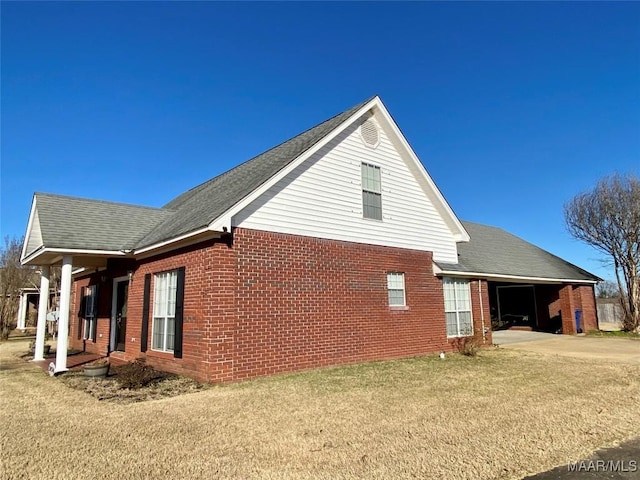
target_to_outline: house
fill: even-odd
[[[55,368],[58,373],[66,369],[66,345],[125,361],[142,357],[159,368],[215,383],[321,366],[418,355],[451,350],[454,339],[471,335],[484,344],[491,344],[492,313],[499,323],[534,328],[559,318],[564,333],[576,333],[576,311],[584,330],[598,327],[593,290],[597,277],[499,229],[459,221],[379,98],[375,96],[175,198],[160,209],[39,193],[34,195],[21,261],[41,267],[43,288],[47,288],[49,265],[62,264],[58,353]]]

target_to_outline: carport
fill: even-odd
[[[589,285],[578,284],[548,283],[522,283],[499,281],[489,281],[488,285],[492,330],[517,329],[556,333],[582,333],[582,331],[597,329],[597,321],[595,317],[595,299],[592,300],[593,294],[593,287]],[[561,299],[564,294],[565,299],[564,306]]]
[[[493,330],[508,329],[532,330],[557,333],[574,334],[598,328],[597,313],[593,286],[602,279],[558,257],[499,228],[468,222],[463,223],[471,238],[470,242],[458,244],[458,264],[437,263],[438,275],[470,278],[486,282]]]

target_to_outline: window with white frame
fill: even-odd
[[[173,352],[174,348],[177,281],[177,270],[155,274],[154,281],[153,322],[152,331],[152,349],[167,352]]]
[[[392,306],[406,306],[405,287],[404,273],[395,272],[387,273],[387,282],[389,305]]]
[[[97,319],[97,285],[90,285],[85,288],[84,293],[84,309],[83,316],[84,320],[83,337],[84,340],[94,340],[95,338]]]
[[[468,336],[473,335],[473,329],[469,280],[445,277],[443,280],[447,336],[452,337]]]
[[[362,189],[363,211],[363,218],[382,220],[381,183],[381,174],[380,167],[365,163],[361,163]]]

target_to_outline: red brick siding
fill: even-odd
[[[158,257],[141,261],[133,276],[129,289],[127,342],[124,354],[114,353],[114,355],[129,361],[144,355],[150,364],[167,371],[188,375],[201,380],[212,381],[231,380],[231,345],[233,340],[235,265],[235,252],[225,243],[212,241]],[[183,358],[174,358],[173,353],[160,352],[152,350],[154,274],[176,269],[185,266],[185,289],[183,322]],[[145,353],[140,352],[140,337],[142,325],[144,278],[146,274],[152,274],[147,349]]]
[[[492,345],[490,309],[488,283],[486,280],[472,280],[470,283],[472,306],[472,311],[474,327],[474,339],[481,345]],[[478,283],[482,284],[480,285],[481,294],[479,291]],[[486,331],[486,333],[483,338],[483,331]],[[482,295],[482,301],[480,299]]]
[[[113,278],[132,272],[129,293],[125,352],[111,352],[115,360],[130,361],[142,356],[158,368],[212,382],[237,380],[280,372],[370,360],[405,357],[453,349],[446,336],[442,282],[432,273],[432,254],[428,252],[358,244],[236,228],[231,245],[223,241],[210,241],[134,263],[111,261],[107,270],[76,280],[74,285],[76,313],[81,286],[99,284],[98,342],[78,340],[77,315],[71,322],[71,345],[92,352],[106,354],[109,342]],[[172,353],[152,351],[154,274],[179,268],[185,266],[183,357],[177,360]],[[387,272],[404,272],[407,309],[393,309],[388,306]],[[147,352],[140,352],[144,280],[146,274],[152,274]],[[482,340],[482,319],[477,280],[470,284],[475,335]],[[488,284],[482,280],[482,298],[487,336],[486,343],[491,344]]]
[[[99,272],[90,276],[83,277],[74,281],[72,289],[72,303],[69,320],[69,346],[74,349],[103,355],[107,355],[109,343],[112,289],[111,280],[102,282],[102,276]],[[98,310],[96,338],[95,344],[91,339],[83,340],[84,328],[84,322],[80,315],[79,309],[81,304],[81,289],[90,285],[98,285]]]
[[[585,332],[598,329],[597,309],[596,305],[594,287],[593,285],[581,285],[574,288],[574,291],[576,299],[576,308],[582,309],[582,327]]]
[[[236,303],[238,315],[235,334],[233,379],[238,379],[320,366],[408,356],[440,351],[448,348],[446,338],[442,284],[432,273],[432,253],[419,251],[366,245],[242,229],[234,231],[234,247],[237,252],[238,270]],[[388,306],[387,272],[401,272],[405,274],[407,310],[393,310]]]

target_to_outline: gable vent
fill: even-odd
[[[368,119],[361,125],[360,130],[360,135],[364,144],[370,147],[376,148],[380,142],[378,128],[376,124],[372,119]]]

